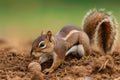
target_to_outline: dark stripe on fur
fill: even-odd
[[[112,34],[114,34],[112,30],[110,22],[103,22],[100,26],[98,32],[98,40],[97,38],[99,46],[102,47],[105,53],[110,50],[111,50],[113,43],[114,39],[114,35]]]

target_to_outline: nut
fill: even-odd
[[[37,62],[31,62],[28,67],[29,71],[34,72],[41,71],[41,65]]]

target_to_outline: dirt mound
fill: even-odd
[[[31,58],[29,56],[25,55],[15,54],[17,53],[6,51],[8,50],[1,50],[0,53],[0,80],[4,79],[2,80],[8,80],[13,78],[17,78],[20,77],[21,78],[22,76],[23,79],[30,75],[27,69],[29,62],[30,64]]]
[[[117,80],[117,78],[120,78],[120,54],[119,50],[117,50],[112,53],[114,54],[108,55],[102,55],[98,53],[93,52],[90,56],[79,58],[75,57],[77,56],[68,55],[65,60],[63,64],[55,71],[52,74],[46,75],[43,76],[43,80]],[[33,58],[29,56],[29,51],[27,51],[27,52],[23,50],[23,52],[16,51],[14,52],[11,47],[7,47],[7,50],[6,48],[2,49],[0,49],[0,80],[33,80],[37,79],[37,76],[32,73],[28,70],[28,67],[29,63],[33,61]],[[52,61],[48,61],[47,63],[42,64],[42,67],[43,69],[49,67],[51,65]],[[3,43],[2,40],[1,43]],[[30,47],[30,45],[27,46]]]

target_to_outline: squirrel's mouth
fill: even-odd
[[[31,54],[35,57],[39,57],[43,55],[43,53],[39,52],[34,52]]]

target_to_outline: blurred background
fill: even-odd
[[[54,33],[56,33],[59,29],[65,25],[70,24],[76,25],[81,27],[82,25],[82,19],[83,19],[85,14],[90,10],[95,8],[98,9],[105,9],[106,12],[112,12],[112,13],[119,23],[120,19],[120,1],[118,0],[0,0],[0,39],[3,39],[14,42],[14,41],[18,42],[19,39],[19,41],[23,41],[26,39],[33,39],[40,35],[41,31],[43,30],[45,31],[50,30]],[[118,28],[119,26],[120,24],[118,24]]]

